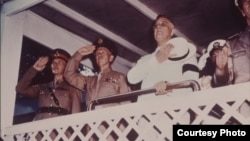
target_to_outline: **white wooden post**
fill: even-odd
[[[23,27],[25,19],[25,13],[19,13],[22,11],[32,6],[44,1],[45,0],[15,0],[4,3],[1,8],[1,95],[1,106],[0,115],[1,119],[0,132],[1,136],[5,135],[4,130],[5,128],[13,124],[13,120],[15,100],[16,93],[15,90],[15,86],[17,82],[19,67],[19,62],[21,53],[21,49],[23,34]]]
[[[12,16],[6,16],[4,19],[4,23],[2,23],[4,27],[2,32],[1,51],[1,130],[5,129],[7,127],[12,125],[13,124],[13,120],[15,101],[16,94],[15,90],[15,86],[17,83],[19,68],[19,63],[21,52],[22,41],[23,35],[23,26],[25,18],[25,14],[24,13],[20,13]],[[4,131],[0,131],[3,132],[4,134]]]

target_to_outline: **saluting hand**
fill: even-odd
[[[219,51],[218,55],[216,57],[216,65],[217,69],[221,70],[225,69],[226,65],[227,67],[228,59],[229,51],[227,47],[225,47],[220,51]]]
[[[47,62],[48,64],[49,58],[48,56],[43,56],[45,57],[40,57],[35,63],[33,66],[33,68],[34,68],[38,71],[42,71],[46,66]]]
[[[83,56],[89,55],[89,54],[93,53],[96,47],[93,45],[87,45],[89,46],[85,46],[79,49],[78,52]]]

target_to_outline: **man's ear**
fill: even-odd
[[[114,56],[112,54],[109,59],[110,63],[111,62],[114,60]]]
[[[174,27],[171,32],[171,37],[174,35],[175,31]]]

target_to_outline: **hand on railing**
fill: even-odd
[[[172,91],[171,88],[169,91],[168,86],[168,82],[166,81],[161,81],[157,83],[154,85],[154,87],[156,90],[155,94],[158,95],[163,95],[168,93]]]
[[[155,93],[156,91],[156,89],[154,88],[150,88],[148,89],[138,90],[125,93],[117,94],[118,95],[113,95],[105,97],[99,98],[92,100],[88,106],[87,111],[92,110],[93,105],[95,104],[99,104],[110,103],[120,101],[124,99],[127,99],[132,97],[141,95],[151,93]],[[186,88],[190,88],[191,87],[193,91],[197,91],[200,90],[200,86],[198,82],[194,80],[185,80],[187,81],[183,81],[175,83],[167,83],[166,91],[170,91],[174,89]]]

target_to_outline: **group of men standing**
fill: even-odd
[[[74,113],[81,112],[82,91],[86,92],[86,104],[88,105],[92,100],[103,97],[131,91],[129,84],[134,84],[142,82],[141,89],[152,87],[156,88],[156,94],[139,96],[138,100],[150,100],[159,97],[155,95],[174,94],[175,89],[171,92],[166,89],[169,83],[177,82],[185,80],[198,80],[200,71],[197,66],[198,61],[196,55],[196,47],[183,38],[179,37],[173,39],[174,31],[174,25],[165,15],[159,15],[154,22],[153,33],[157,46],[154,52],[145,56],[138,60],[135,66],[129,70],[127,75],[121,73],[113,70],[111,65],[118,53],[114,43],[110,40],[105,38],[98,38],[92,45],[88,45],[79,49],[72,56],[64,50],[60,49],[55,49],[50,57],[41,57],[25,74],[18,83],[16,89],[18,93],[32,97],[37,97],[39,100],[39,108],[35,120],[37,120]],[[211,82],[215,86],[233,84],[250,81],[250,0],[235,0],[236,4],[239,8],[246,20],[247,25],[245,30],[241,33],[234,40],[229,40],[219,48],[214,47],[212,56],[214,61],[212,62],[215,67],[212,71]],[[98,75],[94,76],[85,76],[76,71],[83,57],[84,58],[91,56],[94,55],[95,61],[98,67]],[[49,61],[49,59],[53,60],[50,66],[55,80],[44,84],[30,85],[32,80],[36,74],[44,69]],[[232,66],[228,67],[230,58],[232,58]],[[117,105],[111,104],[106,106]]]

